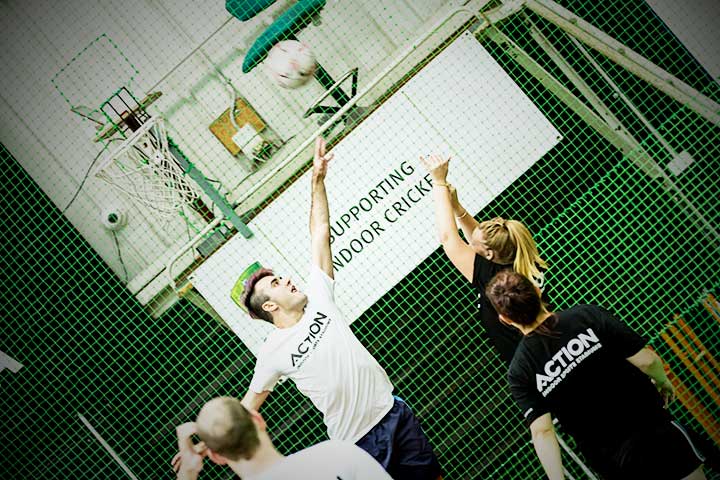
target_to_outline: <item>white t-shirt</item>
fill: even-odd
[[[382,466],[365,451],[353,444],[339,441],[330,440],[318,444],[286,457],[281,461],[259,474],[248,478],[248,480],[380,480],[392,480]]]
[[[292,379],[300,391],[309,398],[323,414],[330,439],[356,442],[377,424],[392,407],[394,400],[392,394],[393,387],[385,371],[356,338],[346,319],[338,309],[333,299],[334,281],[317,266],[312,264],[306,293],[308,300],[304,314],[300,321],[292,327],[272,330],[259,351],[250,390],[256,393],[272,390],[281,376],[286,376]]]

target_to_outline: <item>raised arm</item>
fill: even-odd
[[[326,153],[326,141],[318,136],[315,145],[311,186],[311,203],[310,226],[312,257],[313,263],[322,269],[330,278],[334,278],[330,242],[329,211],[327,197],[324,180],[326,175],[328,162],[333,158],[333,153]]]
[[[420,157],[421,161],[430,174],[433,180],[433,195],[435,211],[436,226],[444,251],[453,264],[468,281],[472,282],[473,277],[475,251],[461,239],[457,229],[457,225],[455,221],[451,198],[450,186],[447,182],[449,159],[444,159],[438,155],[432,155],[426,158]]]
[[[463,233],[466,242],[470,244],[471,242],[472,235],[475,229],[479,227],[479,222],[460,204],[457,191],[454,186],[450,186],[451,201],[454,215],[457,223],[460,227]]]
[[[261,393],[257,393],[249,389],[248,391],[241,401],[242,405],[249,410],[258,411],[265,401],[269,395],[270,391],[264,391]]]
[[[176,427],[176,431],[178,442],[178,454],[176,454],[171,463],[177,476],[177,480],[196,480],[203,467],[203,460],[207,454],[207,448],[203,442],[194,445],[191,436],[197,432],[197,425],[193,422],[188,422]]]
[[[662,361],[656,353],[646,347],[639,350],[641,351],[626,359],[632,364],[639,369],[653,380],[659,392],[662,396],[666,407],[675,397],[675,392],[673,387],[664,370]]]
[[[546,413],[533,421],[530,426],[534,447],[549,480],[561,480],[565,478],[563,472],[561,454],[559,445],[550,414]]]

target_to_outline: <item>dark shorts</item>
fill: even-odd
[[[441,468],[429,442],[422,429],[421,425],[408,406],[402,399],[395,397],[394,405],[378,424],[359,440],[356,444],[376,459],[395,480],[436,480],[441,474]]]
[[[586,455],[591,464],[604,479],[613,480],[657,479],[662,480],[680,480],[694,471],[703,463],[704,459],[682,426],[673,421],[635,435],[626,441],[613,452],[608,452],[600,458],[593,459],[593,455]]]

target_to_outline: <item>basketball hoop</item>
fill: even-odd
[[[117,190],[132,198],[138,204],[154,211],[160,216],[167,218],[177,214],[184,206],[189,206],[198,200],[198,194],[186,178],[184,172],[168,148],[168,140],[163,118],[158,116],[151,117],[141,125],[114,150],[105,159],[95,170],[94,175],[108,183]]]

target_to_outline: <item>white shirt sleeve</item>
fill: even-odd
[[[263,364],[260,357],[258,357],[253,376],[249,388],[252,391],[259,394],[265,391],[272,391],[282,375],[274,369],[268,366]]]
[[[329,301],[334,302],[334,279],[330,278],[321,268],[314,264],[311,264],[307,287],[307,292],[308,298],[317,301]]]

